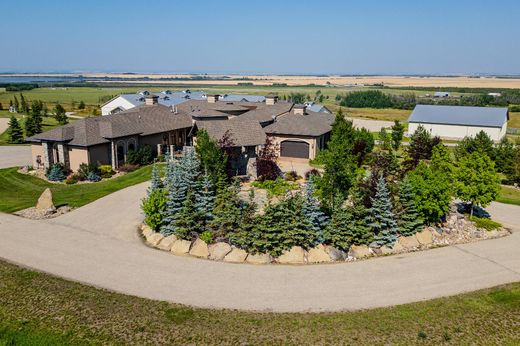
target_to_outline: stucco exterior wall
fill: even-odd
[[[31,146],[32,164],[33,168],[37,169],[43,167],[44,157],[43,148],[41,144],[32,144]],[[40,156],[41,160],[41,164],[39,165],[37,161],[37,156]]]
[[[416,123],[411,122],[409,123],[408,132],[409,134],[413,134],[417,129],[419,125],[421,125],[434,136],[438,136],[442,138],[462,139],[467,136],[469,137],[473,137],[481,131],[485,132],[489,135],[491,139],[495,141],[499,141],[506,133],[507,127],[507,123],[504,124],[502,128],[485,127],[473,126],[451,125]]]
[[[109,143],[106,144],[96,145],[88,148],[88,153],[89,163],[96,163],[102,165],[112,164],[111,163],[111,148]]]
[[[277,155],[280,156],[280,150],[281,142],[285,141],[286,140],[306,142],[309,144],[309,159],[314,159],[316,156],[318,152],[318,147],[316,139],[316,137],[307,137],[287,135],[268,135],[273,138],[273,142],[277,145],[278,148]]]
[[[70,164],[69,168],[73,171],[77,171],[81,163],[89,163],[88,150],[85,148],[68,147],[69,162]]]

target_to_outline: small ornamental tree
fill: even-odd
[[[413,189],[415,197],[416,206],[421,217],[429,223],[434,223],[439,221],[447,215],[452,197],[452,184],[448,176],[441,171],[435,170],[422,161],[414,170],[408,173],[408,177]]]
[[[375,236],[376,243],[381,246],[386,245],[392,247],[397,239],[398,232],[398,228],[393,211],[391,199],[384,177],[380,174],[376,190],[375,198],[372,199],[372,208],[370,208],[367,222]]]
[[[421,230],[423,223],[423,221],[418,212],[416,206],[415,197],[413,192],[413,188],[409,180],[405,178],[400,184],[399,197],[400,211],[398,214],[398,219],[399,233],[404,236],[409,236],[413,235]]]
[[[12,144],[18,144],[23,143],[24,139],[23,132],[22,128],[16,117],[12,116],[11,117],[8,126],[8,142]]]
[[[166,209],[166,203],[167,199],[165,190],[159,188],[157,189],[149,190],[147,197],[142,200],[142,209],[145,215],[145,223],[153,229],[153,230],[158,231],[163,224],[164,216],[164,212]]]
[[[379,135],[379,143],[382,149],[386,150],[390,150],[392,146],[392,141],[391,136],[383,126],[380,130]]]
[[[204,130],[198,130],[197,135],[196,152],[201,164],[202,169],[208,174],[212,184],[216,186],[221,177],[226,174],[228,158],[225,150],[221,148],[217,142],[210,138],[209,134]]]
[[[392,147],[394,150],[398,150],[401,145],[405,129],[404,125],[398,120],[395,120],[394,125],[391,127],[392,131],[391,137],[392,143]]]
[[[281,173],[279,168],[276,162],[278,150],[278,146],[276,145],[272,137],[267,136],[264,146],[259,150],[258,156],[256,161],[257,175],[259,178],[259,180],[274,180],[279,177]]]
[[[475,205],[485,207],[495,200],[500,190],[500,180],[495,170],[493,161],[487,155],[482,152],[477,151],[459,159],[459,168],[456,177],[456,196],[462,200],[469,202],[471,206],[470,214],[473,216],[473,209]]]
[[[307,182],[304,192],[303,198],[304,198],[303,206],[302,210],[304,215],[306,219],[310,222],[312,230],[315,234],[316,242],[318,244],[325,242],[324,230],[328,222],[328,217],[321,210],[319,201],[315,194],[314,179],[311,177]]]
[[[60,125],[64,125],[68,123],[68,118],[66,114],[66,112],[63,106],[59,103],[57,103],[54,109],[54,118],[57,120]]]

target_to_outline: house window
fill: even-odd
[[[124,144],[123,142],[119,142],[117,145],[116,152],[117,163],[119,167],[119,165],[123,165],[125,161],[125,149]]]

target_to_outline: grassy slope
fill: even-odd
[[[259,344],[445,344],[496,344],[511,345],[520,343],[520,331],[517,327],[520,322],[520,287],[519,283],[457,296],[387,308],[355,312],[308,314],[279,314],[200,309],[119,294],[75,283],[0,262],[0,343],[64,344],[92,343],[97,344]]]
[[[0,212],[12,212],[34,206],[39,196],[47,187],[51,188],[55,205],[68,205],[72,207],[79,207],[123,188],[149,180],[151,172],[151,166],[146,166],[135,171],[119,177],[97,183],[91,183],[70,185],[60,184],[52,184],[38,178],[18,173],[16,168],[0,169]]]
[[[498,202],[517,205],[520,205],[520,190],[509,187],[503,186],[501,186],[501,189],[499,195],[497,199]]]

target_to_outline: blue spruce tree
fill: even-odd
[[[166,207],[164,212],[163,225],[161,228],[161,233],[165,235],[170,235],[175,233],[175,221],[183,206],[188,191],[187,187],[184,183],[182,168],[178,162],[174,160],[169,160],[167,164],[165,181],[165,185],[167,193]]]
[[[398,215],[398,222],[400,234],[404,236],[410,236],[416,233],[421,230],[424,220],[420,216],[417,210],[416,205],[414,198],[413,188],[409,180],[406,177],[402,182],[400,186],[399,197],[399,202],[401,207],[401,211]]]
[[[199,187],[195,195],[195,206],[197,210],[199,216],[203,224],[206,225],[213,217],[213,211],[215,199],[213,189],[209,175],[206,172],[203,177]]]
[[[305,188],[303,196],[304,200],[302,210],[305,217],[307,221],[311,224],[311,228],[314,234],[314,239],[316,244],[324,243],[325,239],[325,228],[329,221],[327,216],[322,212],[320,208],[320,204],[318,199],[315,195],[314,179],[311,177],[308,181]]]
[[[193,147],[185,147],[183,151],[183,155],[180,161],[181,170],[182,174],[183,185],[184,185],[193,192],[197,191],[198,185],[198,179],[201,174],[200,167],[200,162]]]
[[[163,184],[159,174],[158,168],[156,164],[154,164],[152,168],[151,181],[150,187],[148,188],[147,193],[149,195],[153,192],[163,187]]]
[[[397,239],[398,229],[397,223],[392,209],[392,205],[389,192],[386,186],[385,180],[382,174],[379,177],[376,187],[376,191],[375,198],[371,198],[372,204],[372,208],[369,209],[369,214],[367,220],[369,226],[372,230],[375,236],[376,243],[381,246],[386,245],[392,247]]]

